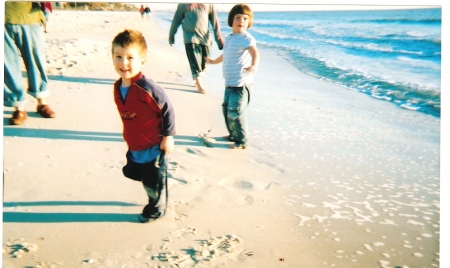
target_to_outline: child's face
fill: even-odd
[[[139,50],[137,46],[130,45],[125,47],[117,46],[114,47],[113,62],[116,71],[122,79],[122,85],[127,86],[131,84],[131,78],[135,77],[141,70],[145,63],[146,59],[141,57],[139,54]]]
[[[241,33],[247,30],[249,22],[249,16],[244,14],[236,14],[234,17],[232,25],[232,34]]]

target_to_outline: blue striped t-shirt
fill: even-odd
[[[242,32],[244,33],[231,34],[226,38],[225,43],[223,50],[223,75],[225,79],[225,86],[240,87],[246,84],[252,84],[254,80],[254,74],[245,72],[243,69],[251,66],[252,62],[252,58],[249,52],[248,53],[248,48],[256,45],[256,41],[254,37],[247,32]]]

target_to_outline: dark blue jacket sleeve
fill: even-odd
[[[149,91],[154,100],[160,108],[162,121],[162,136],[172,136],[176,134],[175,121],[175,113],[174,108],[168,96],[162,86],[158,85],[152,79],[147,79],[143,76],[136,84],[140,86]]]

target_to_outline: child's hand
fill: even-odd
[[[173,136],[164,136],[162,140],[160,145],[160,149],[166,153],[164,154],[169,154],[173,152],[174,150],[174,141]]]
[[[252,63],[250,67],[244,68],[244,72],[245,71],[249,73],[256,73],[257,67],[259,64],[259,53],[257,48],[255,47],[257,46],[250,46],[248,50],[252,58]]]
[[[212,59],[207,57],[203,58],[208,62],[206,63],[213,64],[217,64],[222,62],[223,60],[223,55],[220,55],[218,58],[214,59]]]
[[[256,71],[256,66],[253,66],[252,64],[252,66],[245,68],[244,69],[245,72],[250,73],[255,73]]]

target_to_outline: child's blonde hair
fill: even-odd
[[[112,54],[114,54],[114,47],[119,46],[123,47],[124,48],[131,45],[133,46],[137,46],[139,50],[139,56],[143,58],[146,56],[147,52],[147,46],[146,41],[142,33],[136,30],[130,30],[126,29],[115,37],[112,42]]]
[[[252,26],[253,22],[253,13],[250,8],[250,7],[244,4],[238,4],[233,7],[229,13],[228,20],[228,24],[231,28],[232,26],[235,15],[240,14],[248,15],[249,17],[248,27],[246,28],[250,28]]]

